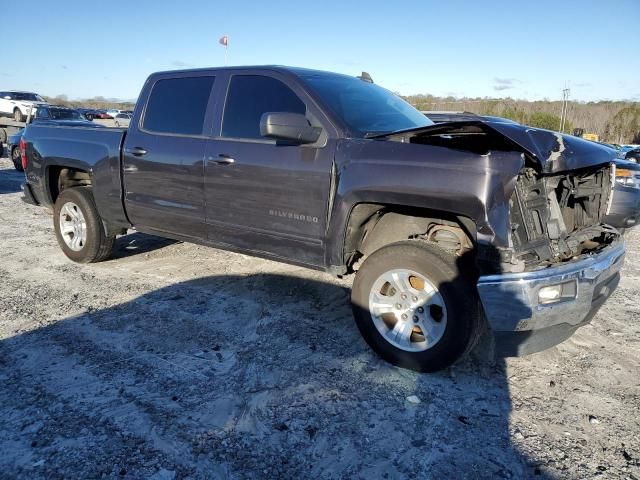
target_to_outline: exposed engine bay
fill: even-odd
[[[612,166],[608,166],[548,176],[538,175],[533,169],[527,168],[520,175],[517,181],[515,190],[509,201],[513,245],[515,257],[523,262],[526,269],[567,260],[587,252],[599,250],[619,237],[618,231],[612,227],[602,224],[601,220],[606,214],[611,197],[612,185]]]

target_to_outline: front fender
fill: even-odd
[[[327,241],[327,265],[332,266],[344,265],[344,246],[346,230],[351,212],[355,206],[361,203],[369,203],[426,209],[469,218],[476,224],[477,242],[490,244],[496,247],[508,247],[510,230],[508,200],[514,188],[518,173],[524,165],[523,155],[518,152],[492,152],[486,155],[482,155],[439,147],[393,142],[365,140],[350,140],[339,145],[336,154],[337,175],[336,182],[336,193],[328,228]]]

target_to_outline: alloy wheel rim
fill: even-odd
[[[61,235],[66,245],[73,251],[80,251],[85,246],[87,237],[87,230],[85,217],[79,207],[74,202],[67,202],[61,208],[59,216],[59,223]]]
[[[374,282],[369,295],[369,310],[372,320],[378,331],[387,342],[402,350],[412,352],[420,352],[430,349],[440,341],[446,329],[447,321],[447,311],[444,299],[434,284],[424,275],[408,269],[394,269],[384,273]]]

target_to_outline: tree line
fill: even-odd
[[[430,95],[414,95],[402,97],[418,109],[425,111],[462,111],[508,118],[522,124],[553,130],[560,131],[562,102],[545,100],[531,101],[510,99],[470,98],[457,99],[452,97],[437,97]],[[631,143],[640,143],[640,102],[615,101],[582,102],[568,101],[567,116],[563,132],[571,134],[577,128],[583,129],[585,133],[593,133],[598,135],[601,141],[620,144]]]

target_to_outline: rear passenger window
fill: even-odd
[[[207,76],[187,77],[159,80],[153,86],[144,116],[143,128],[153,132],[173,134],[198,135],[203,134],[203,125],[208,103],[215,77]]]
[[[306,114],[306,106],[293,91],[279,80],[270,77],[251,75],[235,75],[231,79],[224,112],[222,131],[222,136],[236,138],[247,138],[254,139],[261,138],[259,125],[262,114],[266,112],[284,112]]]

